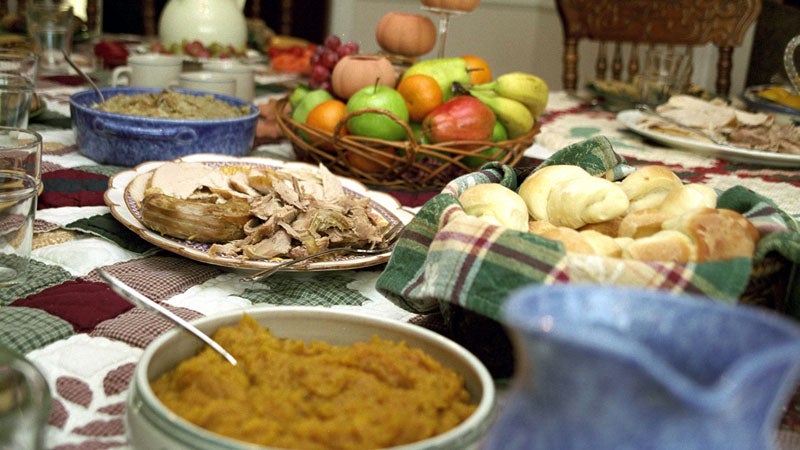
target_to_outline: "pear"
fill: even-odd
[[[445,102],[454,96],[452,86],[455,81],[468,86],[470,80],[470,74],[465,60],[459,57],[453,57],[451,58],[440,58],[421,61],[414,64],[405,71],[401,80],[414,74],[423,74],[434,78],[442,91]]]

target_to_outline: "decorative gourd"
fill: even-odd
[[[389,12],[382,17],[376,26],[376,39],[381,48],[387,52],[393,54],[411,57],[416,57],[430,52],[436,44],[437,31],[433,21],[427,16],[420,14],[397,12]]]
[[[467,12],[471,12],[475,10],[479,4],[481,0],[420,0],[424,6],[446,10],[451,10]]]
[[[378,84],[392,87],[396,86],[397,76],[394,67],[387,57],[379,55],[358,54],[344,57],[336,63],[331,76],[331,84],[334,94],[338,97],[345,100],[350,98],[354,93],[363,87]]]

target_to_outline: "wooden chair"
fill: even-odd
[[[621,81],[624,67],[629,81],[639,70],[639,47],[657,45],[694,47],[712,43],[718,48],[717,75],[715,86],[717,95],[727,96],[730,91],[733,49],[741,45],[745,33],[758,16],[761,9],[761,0],[555,0],[564,31],[563,80],[564,90],[575,91],[578,85],[578,42],[584,39],[599,42],[598,57],[595,65],[596,79],[608,79],[609,63],[607,48],[610,44],[613,48],[610,60],[610,79]],[[631,47],[627,64],[623,62],[623,45]]]

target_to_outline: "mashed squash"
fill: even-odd
[[[307,343],[276,337],[246,314],[237,326],[223,327],[214,334],[214,339],[233,354],[239,363],[231,366],[209,347],[151,383],[155,394],[171,410],[196,425],[222,435],[260,445],[294,449],[370,449],[411,443],[440,434],[458,425],[475,411],[461,376],[418,349],[409,348],[406,344],[376,338],[348,346],[335,346],[322,342]]]

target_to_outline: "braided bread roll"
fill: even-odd
[[[628,197],[619,185],[605,179],[590,176],[561,181],[553,186],[547,200],[547,216],[549,221],[557,226],[564,226],[576,229],[588,223],[604,222],[623,215],[628,209],[629,205]]]

